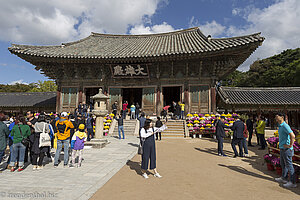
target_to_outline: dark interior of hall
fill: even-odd
[[[136,105],[136,103],[139,103],[140,107],[142,106],[142,90],[144,89],[140,88],[123,88],[122,91],[123,102],[126,101],[128,101],[129,106],[128,106],[129,108],[132,104]]]

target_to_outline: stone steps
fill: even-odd
[[[127,135],[135,135],[136,123],[138,123],[138,121],[136,120],[124,120],[123,122],[124,134]],[[116,123],[115,127],[114,127],[112,135],[114,136],[118,136],[118,124]]]
[[[162,133],[162,138],[184,138],[184,121],[182,120],[169,120],[166,124],[166,126],[169,128]]]

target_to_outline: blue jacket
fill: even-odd
[[[231,130],[235,133],[233,133],[233,138],[236,139],[240,139],[244,138],[243,132],[244,132],[245,127],[244,123],[240,120],[238,120],[234,122],[232,128],[231,126]]]
[[[142,117],[138,119],[140,123],[140,129],[144,127],[146,119],[147,118]]]
[[[228,128],[227,127],[221,120],[217,120],[215,125],[216,127],[216,135],[219,139],[220,137],[224,138],[226,136],[225,133],[225,132],[224,128]]]

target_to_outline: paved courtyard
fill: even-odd
[[[0,188],[0,200],[11,199],[66,199],[73,200],[77,199],[82,200],[88,199],[101,187],[115,174],[136,154],[137,150],[138,138],[130,136],[124,140],[120,140],[113,137],[109,137],[110,144],[101,149],[85,149],[83,154],[84,160],[81,168],[64,168],[62,162],[57,169],[53,167],[53,163],[46,165],[42,171],[32,171],[32,166],[30,165],[22,172],[11,172],[8,170],[3,171],[0,175],[1,179]]]
[[[99,189],[90,200],[107,199],[132,199],[155,200],[240,200],[282,199],[295,200],[300,200],[300,183],[297,188],[291,189],[285,189],[273,179],[278,176],[272,171],[267,171],[267,167],[264,164],[263,156],[267,151],[259,151],[257,147],[250,147],[250,158],[232,158],[233,155],[229,140],[225,141],[224,146],[225,152],[229,157],[221,157],[217,155],[217,144],[215,140],[206,138],[200,139],[164,139],[156,143],[157,155],[157,167],[158,171],[163,177],[159,179],[150,174],[147,180],[141,176],[140,167],[140,157],[138,154],[132,159],[114,176],[100,189]],[[256,138],[253,141],[255,144]]]

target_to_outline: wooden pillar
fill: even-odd
[[[211,111],[214,113],[216,113],[216,91],[215,87],[212,87],[211,90]]]
[[[296,126],[298,130],[300,127],[299,120],[300,122],[299,113],[297,109],[296,114]]]
[[[286,108],[285,109],[284,111],[285,115],[285,120],[288,125],[289,123],[288,116],[288,112]]]
[[[162,94],[161,87],[159,86],[157,86],[156,99],[156,115],[159,116],[160,116],[161,110],[162,112],[163,105],[162,98]]]
[[[185,116],[189,111],[189,91],[187,86],[184,91],[184,96],[185,110]]]
[[[79,91],[78,99],[78,103],[81,103],[82,102],[83,92],[81,88]]]
[[[59,90],[57,90],[56,105],[56,112],[59,113],[61,112],[60,108],[61,104],[60,106],[61,98],[61,91]]]

